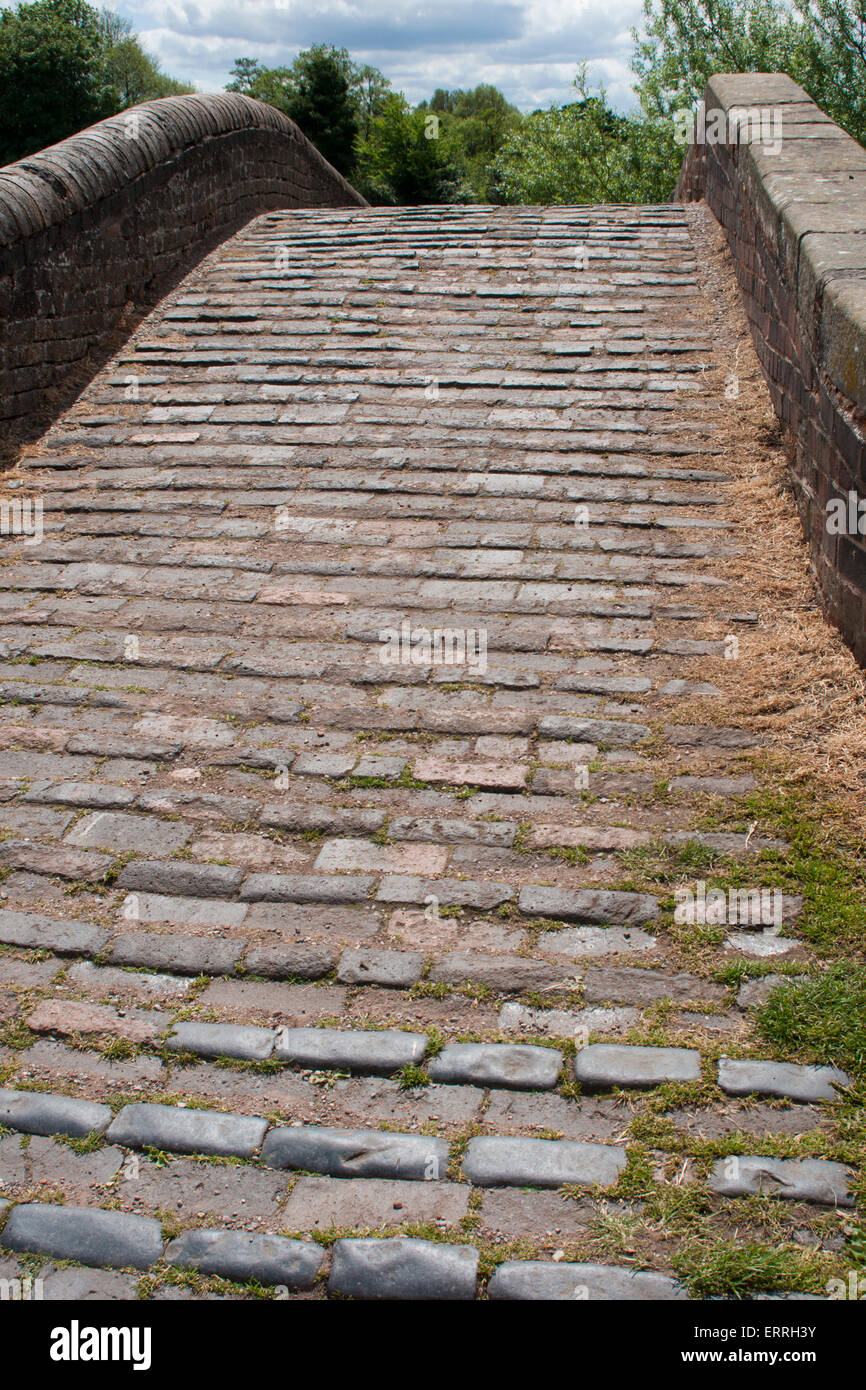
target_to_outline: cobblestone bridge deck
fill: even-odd
[[[680,1240],[640,1221],[643,1198],[693,1184],[720,1239],[761,1226],[755,1193],[790,1236],[851,1206],[851,1173],[822,1142],[841,1072],[774,1059],[749,1031],[765,983],[724,977],[731,960],[806,961],[795,895],[728,908],[722,929],[675,921],[670,886],[710,877],[714,865],[757,865],[779,842],[732,810],[759,782],[765,735],[723,713],[738,680],[737,650],[759,618],[737,561],[745,537],[726,459],[724,422],[736,402],[735,349],[747,342],[704,275],[711,214],[672,205],[641,208],[325,210],[267,213],[219,248],[169,297],[16,471],[5,498],[41,499],[43,535],[5,537],[0,582],[1,890],[0,1184],[14,1207],[1,1234],[0,1275],[14,1276],[20,1251],[43,1253],[46,1296],[244,1296],[252,1278],[295,1296],[448,1297],[685,1297]]]

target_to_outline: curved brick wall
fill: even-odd
[[[866,497],[866,151],[827,117],[795,82],[780,74],[714,75],[706,88],[703,142],[689,145],[675,197],[685,200],[704,197],[723,226],[735,263],[760,361],[767,376],[776,412],[790,432],[793,480],[817,582],[828,616],[838,625],[861,664],[866,664],[866,535],[859,533],[858,503]],[[866,533],[866,503],[861,524]]]
[[[0,171],[0,316],[5,322],[0,349],[0,428],[8,437],[32,435],[46,417],[46,401],[107,342],[131,307],[149,304],[170,281],[258,212],[277,207],[365,205],[365,200],[323,158],[292,121],[273,108],[238,94],[176,96],[141,104]]]

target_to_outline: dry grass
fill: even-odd
[[[723,516],[737,525],[735,540],[742,550],[727,563],[732,589],[702,596],[705,608],[722,613],[741,607],[759,611],[758,627],[739,629],[739,659],[725,664],[728,680],[713,677],[725,690],[725,706],[732,719],[766,735],[775,749],[788,755],[796,776],[816,780],[862,825],[866,825],[862,804],[866,761],[866,676],[834,627],[824,619],[790,482],[789,455],[750,336],[731,257],[721,230],[704,205],[691,205],[688,211],[698,249],[699,270],[718,347],[708,375],[720,399],[717,439],[725,450],[719,464],[735,478]],[[739,396],[726,400],[721,389],[730,372],[737,372]]]

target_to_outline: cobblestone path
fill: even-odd
[[[761,888],[761,856],[785,846],[728,811],[755,787],[763,736],[720,715],[737,680],[737,641],[758,619],[743,585],[728,578],[739,540],[719,424],[724,346],[701,287],[691,211],[664,208],[416,209],[268,213],[220,248],[171,295],[20,468],[5,496],[42,498],[44,535],[5,539],[0,579],[0,865],[5,873],[0,906],[0,1208],[1,1277],[19,1277],[41,1254],[45,1297],[248,1297],[254,1280],[279,1297],[680,1298],[701,1293],[691,1241],[743,1243],[751,1232],[832,1252],[852,1197],[850,1168],[828,1157],[827,1125],[844,1073],[781,1059],[751,1032],[753,1011],[773,984],[730,963],[803,961],[796,894],[728,906],[722,928],[674,919],[672,885],[697,887],[721,864]]]

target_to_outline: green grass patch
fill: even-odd
[[[858,1079],[866,1076],[866,965],[840,963],[831,966],[816,976],[781,985],[772,991],[766,1003],[756,1011],[755,1026],[759,1035],[783,1055],[795,1055],[814,1063],[837,1065]]]

